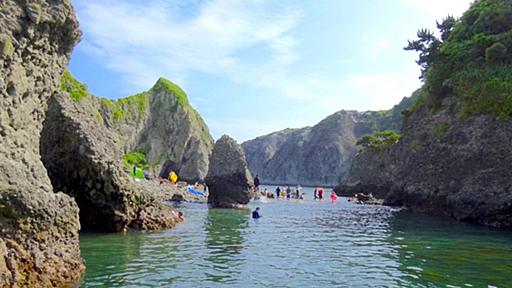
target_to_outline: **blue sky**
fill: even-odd
[[[402,50],[408,39],[414,39],[418,28],[434,28],[436,19],[440,19],[449,14],[460,16],[469,6],[470,0],[367,0],[363,1],[333,0],[304,1],[300,0],[181,0],[73,0],[83,33],[82,40],[74,50],[69,68],[76,78],[87,84],[93,95],[115,99],[148,90],[161,75],[178,84],[186,91],[193,106],[202,114],[215,139],[226,133],[242,141],[278,130],[313,125],[327,116],[342,109],[353,110],[373,110],[388,109],[419,87],[419,69],[415,63],[416,54]]]

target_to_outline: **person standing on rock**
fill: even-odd
[[[258,175],[256,175],[254,179],[254,184],[256,193],[257,192],[259,192],[260,181]]]
[[[134,163],[134,165],[132,169],[133,173],[133,177],[135,178],[136,177],[137,167],[137,163]]]
[[[279,186],[278,186],[275,191],[276,195],[276,198],[279,199],[281,190]]]

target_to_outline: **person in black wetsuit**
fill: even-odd
[[[255,189],[258,193],[259,191],[260,181],[258,175],[256,175],[254,179],[254,183]]]
[[[281,190],[280,187],[277,187],[275,191],[276,195],[276,198],[279,199]]]
[[[258,206],[252,213],[252,217],[253,219],[257,219],[261,218],[261,215],[259,213],[260,208]]]

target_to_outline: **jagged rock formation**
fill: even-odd
[[[415,211],[451,217],[460,220],[497,227],[512,228],[512,158],[511,91],[510,86],[512,59],[507,51],[512,43],[510,36],[512,29],[511,17],[500,18],[499,15],[510,15],[512,8],[509,1],[493,0],[475,1],[460,20],[455,20],[443,33],[438,56],[440,60],[427,69],[421,100],[403,119],[402,136],[399,143],[384,150],[368,149],[356,156],[344,189],[351,189],[355,186],[372,186],[387,192],[385,198],[385,205],[404,205]],[[452,50],[443,47],[458,47]]]
[[[110,133],[116,134],[119,140],[118,144],[122,149],[124,153],[135,151],[140,151],[144,153],[149,164],[159,170],[161,175],[166,178],[171,169],[176,171],[182,180],[193,182],[204,179],[207,173],[209,157],[213,148],[213,140],[205,123],[199,114],[189,103],[185,93],[179,86],[161,77],[150,90],[128,97],[114,101],[106,99],[100,99],[87,93],[84,97],[71,97],[79,103],[87,103],[88,108],[101,125],[109,129]],[[69,81],[76,81],[80,85],[75,79]]]
[[[345,177],[350,168],[351,162],[357,152],[356,141],[363,135],[382,130],[399,130],[401,118],[401,112],[409,108],[417,95],[412,96],[403,100],[389,111],[374,111],[360,112],[343,110],[331,115],[314,126],[300,129],[286,129],[242,143],[252,175],[258,174],[262,182],[268,184],[297,184],[314,186],[318,185],[333,186],[340,183]]]
[[[185,92],[176,85],[161,77],[149,91],[114,102],[106,100],[102,100],[101,112],[106,126],[118,132],[123,141],[123,148],[125,152],[137,150],[145,153],[150,163],[161,167],[161,176],[165,178],[171,170],[177,172],[181,179],[193,182],[204,179],[207,173],[209,157],[213,148],[213,139],[210,134],[207,126],[199,114],[189,103]]]
[[[239,144],[233,139],[226,135],[224,135],[215,143],[209,166],[209,171],[206,180],[209,190],[208,202],[212,207],[229,208],[236,208],[247,204],[254,195],[253,184],[253,179],[248,169],[243,150]]]
[[[60,77],[64,70],[73,47],[80,37],[77,20],[69,0],[39,1],[23,1],[3,0],[0,7],[0,134],[2,145],[0,145],[0,287],[42,287],[59,286],[78,279],[84,267],[79,251],[78,232],[80,226],[78,218],[78,207],[72,198],[62,193],[54,193],[39,154],[39,138],[47,100],[57,89]]]
[[[140,229],[170,228],[174,226],[177,220],[173,215],[172,210],[153,197],[151,192],[143,185],[131,180],[123,170],[121,159],[121,150],[117,136],[100,124],[91,112],[93,101],[85,100],[81,103],[74,102],[67,94],[61,94],[51,97],[41,137],[41,155],[55,190],[64,192],[74,197],[80,208],[80,220],[83,229],[99,231],[122,231],[130,227]]]

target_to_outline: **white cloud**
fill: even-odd
[[[165,0],[154,0],[137,3],[118,0],[83,0],[77,2],[81,24],[86,36],[80,47],[88,53],[92,53],[103,61],[107,67],[123,75],[133,90],[146,89],[160,76],[185,79],[190,72],[195,71],[218,74],[224,74],[235,79],[240,69],[237,54],[255,45],[266,45],[270,52],[268,63],[279,66],[285,66],[297,60],[300,56],[292,50],[298,41],[286,33],[295,27],[301,16],[296,7],[292,7],[265,0],[239,1],[233,0],[216,0],[193,6],[194,2],[187,2],[189,6]],[[183,18],[184,12],[192,13],[189,17]],[[192,8],[198,11],[183,11]]]

